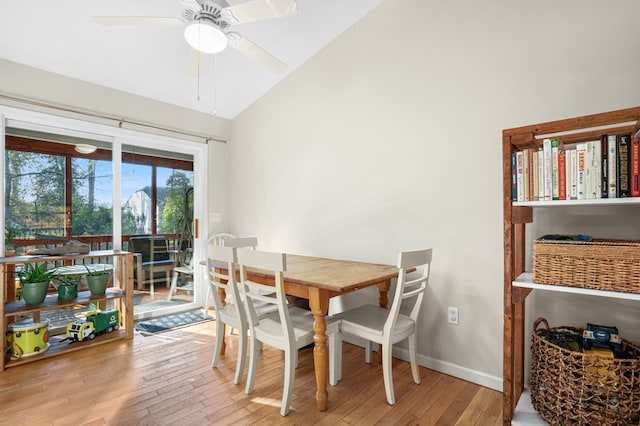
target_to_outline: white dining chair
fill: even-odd
[[[286,300],[283,275],[286,270],[286,254],[242,249],[238,249],[238,262],[240,266],[240,292],[243,296],[249,325],[250,341],[249,370],[245,390],[246,394],[252,394],[256,376],[260,344],[263,343],[283,351],[285,360],[283,393],[280,414],[284,417],[289,413],[299,349],[314,342],[314,318],[312,312],[293,306],[288,306]],[[340,371],[332,366],[336,358],[334,342],[341,340],[335,336],[340,332],[337,322],[328,317],[326,319],[329,344],[330,383],[335,384],[339,378],[335,376]],[[262,284],[249,279],[248,268],[265,269],[274,275],[275,287]],[[254,307],[256,303],[276,305],[277,310],[259,319]]]
[[[217,233],[212,235],[208,239],[208,252],[207,257],[210,257],[210,248],[214,246],[220,246],[224,245],[224,241],[228,239],[233,239],[237,237],[233,234],[229,233]],[[211,296],[211,287],[207,285],[207,294],[204,301],[204,318],[207,319]]]
[[[369,304],[357,307],[335,315],[334,317],[340,320],[340,331],[365,339],[365,359],[366,363],[371,363],[372,342],[380,344],[382,349],[383,376],[387,400],[390,405],[394,405],[395,401],[392,372],[392,344],[408,339],[410,362],[413,379],[416,384],[420,384],[420,377],[416,359],[417,343],[417,324],[425,292],[428,285],[432,255],[432,249],[413,251],[404,251],[399,253],[397,266],[399,270],[396,289],[390,309]],[[408,315],[401,311],[401,305],[406,301],[411,299],[415,300]],[[408,271],[415,268],[419,269],[414,275],[408,276]]]
[[[213,297],[216,315],[216,341],[211,364],[211,368],[217,368],[226,334],[226,325],[238,330],[238,349],[236,369],[234,379],[234,384],[239,384],[243,373],[246,354],[246,347],[248,331],[248,324],[246,314],[240,297],[235,274],[237,259],[236,249],[232,247],[212,246],[207,261],[208,282]],[[225,264],[226,270],[222,268],[215,269],[215,264],[221,262]],[[223,290],[229,300],[222,300],[219,290]]]

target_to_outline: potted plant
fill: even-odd
[[[27,263],[23,265],[22,269],[16,272],[19,278],[21,286],[22,296],[24,300],[27,304],[38,304],[43,302],[46,297],[49,284],[55,271],[54,269],[48,269],[46,261],[40,264],[36,262],[34,263]]]
[[[54,282],[53,284],[57,289],[58,295],[58,299],[62,300],[66,300],[73,299],[77,297],[78,288],[78,284],[82,277],[82,275],[72,274],[58,274],[54,273],[53,277],[55,281],[60,282],[57,286]]]
[[[106,289],[109,279],[110,271],[106,269],[103,270],[91,269],[86,265],[84,265],[87,271],[86,278],[85,278],[90,291],[92,295],[102,295],[105,293]]]

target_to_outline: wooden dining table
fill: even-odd
[[[314,365],[317,389],[316,394],[317,408],[322,411],[327,410],[328,398],[327,386],[328,380],[328,353],[325,316],[328,312],[330,298],[350,293],[368,287],[377,286],[379,294],[378,304],[382,307],[388,307],[388,293],[392,279],[398,277],[398,270],[396,266],[363,262],[316,257],[290,254],[286,254],[287,269],[284,273],[285,294],[308,299],[311,311],[314,316],[314,343]],[[274,285],[274,278],[273,274],[263,270],[248,269],[248,276],[253,280],[265,284]]]

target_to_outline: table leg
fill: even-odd
[[[387,280],[377,284],[377,286],[379,293],[379,306],[385,308],[389,307],[388,306],[388,292],[390,288],[391,284],[391,280]]]
[[[311,310],[314,316],[314,330],[315,334],[314,339],[315,344],[314,351],[314,365],[317,385],[316,400],[318,410],[323,411],[327,410],[328,394],[327,390],[328,376],[328,353],[325,317],[328,311],[329,299],[328,291],[315,288],[309,288],[309,301]]]

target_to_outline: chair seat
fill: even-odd
[[[382,337],[384,325],[388,318],[389,310],[378,306],[367,304],[336,315],[335,318],[342,320],[341,329],[344,332],[356,334],[366,333],[372,337],[377,336]],[[407,316],[399,313],[393,332],[396,335],[406,335],[406,333],[412,331],[414,327],[414,322]],[[373,340],[380,344],[379,339],[368,339]]]
[[[179,266],[177,267],[173,268],[174,272],[188,274],[193,274],[194,272],[192,267],[190,266]]]
[[[296,342],[296,347],[300,348],[313,342],[315,333],[313,329],[314,317],[311,312],[297,307],[289,307],[288,309]],[[286,345],[286,340],[284,336],[283,328],[280,320],[279,313],[275,311],[260,319],[260,327],[255,330],[257,337],[261,340],[270,345],[279,349],[284,349]],[[327,318],[327,324],[331,323],[333,319]]]

